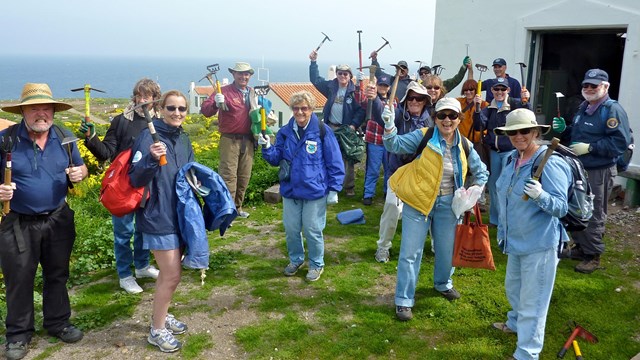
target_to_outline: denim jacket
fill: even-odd
[[[533,162],[539,155],[543,157],[547,147],[542,145],[528,161],[516,168],[518,157],[518,151],[514,150],[508,157],[505,165],[496,183],[499,214],[497,237],[500,248],[506,253],[518,255],[523,255],[547,250],[559,246],[561,242],[570,241],[559,219],[566,215],[568,208],[568,190],[572,180],[571,169],[563,160],[556,156],[550,157],[544,168],[540,180],[543,190],[540,196],[536,199],[523,200],[525,181],[531,178]]]

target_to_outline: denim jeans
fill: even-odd
[[[500,175],[503,167],[504,162],[510,153],[509,151],[503,152],[498,152],[494,150],[490,150],[490,172],[488,181],[488,185],[490,200],[490,210],[489,208],[490,222],[492,224],[497,225],[499,220],[497,195],[496,182]]]
[[[518,359],[538,359],[543,346],[545,327],[548,310],[553,289],[558,261],[557,251],[554,247],[547,250],[525,255],[508,255],[505,282],[505,286],[507,298],[512,308],[507,314],[507,326],[518,333],[517,348],[513,356]]]
[[[326,196],[316,200],[303,200],[287,198],[283,198],[283,223],[285,230],[287,248],[290,262],[294,264],[301,264],[305,261],[304,247],[302,234],[307,242],[309,261],[309,269],[315,269],[324,267],[324,241],[322,232],[326,224]]]
[[[134,222],[135,212],[119,217],[112,215],[113,230],[114,236],[114,251],[117,271],[120,279],[132,276],[132,272],[130,268],[132,261],[136,269],[143,269],[149,265],[149,250],[143,250],[143,243],[141,233],[134,230]],[[133,253],[130,242],[133,234]]]
[[[386,160],[387,155],[386,150],[383,145],[377,145],[369,143],[366,144],[367,156],[363,198],[374,198],[376,187],[379,177],[380,167],[382,166],[384,170],[383,192],[387,193],[387,182],[389,175],[388,163]]]
[[[395,304],[399,306],[413,307],[415,293],[426,237],[430,229],[432,235],[435,253],[434,276],[434,286],[437,291],[445,291],[453,288],[451,276],[455,270],[452,266],[452,258],[457,220],[451,207],[453,194],[437,197],[431,212],[426,216],[407,204],[404,204],[402,212],[402,236],[398,264],[397,283],[395,297]]]

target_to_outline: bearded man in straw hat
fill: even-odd
[[[20,104],[1,107],[3,111],[23,115],[22,121],[0,133],[2,152],[2,167],[11,167],[12,185],[0,184],[0,201],[10,202],[10,211],[5,214],[0,226],[0,259],[6,287],[7,314],[6,319],[6,358],[19,359],[26,355],[29,343],[34,333],[34,280],[38,264],[42,265],[43,287],[43,327],[52,335],[67,343],[77,342],[82,339],[83,333],[69,322],[71,310],[66,285],[69,275],[69,261],[75,238],[74,212],[69,207],[66,201],[68,187],[83,180],[89,173],[71,134],[58,128],[53,125],[54,112],[71,109],[71,105],[54,100],[48,84],[27,83],[22,90]]]
[[[252,103],[257,103],[255,92],[248,84],[254,71],[248,62],[237,62],[233,68],[228,68],[234,79],[233,83],[222,87],[220,93],[215,92],[202,104],[201,113],[208,117],[218,114],[219,128],[221,135],[219,146],[220,161],[218,171],[225,182],[235,203],[240,218],[247,218],[250,214],[242,209],[242,205],[251,175],[254,155],[254,139],[251,129],[250,111]]]

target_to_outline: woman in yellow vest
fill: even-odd
[[[424,128],[402,135],[398,135],[394,123],[393,111],[386,107],[383,113],[385,124],[384,145],[388,152],[409,154],[416,153],[425,135],[431,136],[426,145],[416,159],[398,169],[390,179],[389,184],[398,197],[404,202],[401,243],[398,265],[397,282],[395,298],[396,315],[400,321],[411,320],[415,291],[426,237],[429,229],[432,235],[435,253],[434,278],[434,288],[448,300],[456,300],[460,295],[453,286],[451,277],[453,273],[452,258],[456,225],[458,221],[451,207],[454,191],[463,185],[469,168],[474,178],[474,186],[484,186],[488,178],[488,171],[469,141],[462,137],[457,129],[461,110],[459,101],[454,98],[442,98],[437,103],[435,109],[435,126],[432,131]]]

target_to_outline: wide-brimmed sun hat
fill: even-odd
[[[400,102],[402,103],[406,101],[405,100],[410,91],[414,91],[416,94],[425,95],[430,98],[432,97],[428,94],[428,93],[426,88],[421,84],[415,81],[411,81],[407,87],[407,89],[403,97]]]
[[[506,117],[506,126],[498,127],[493,130],[496,135],[504,135],[506,131],[523,129],[528,128],[538,128],[541,134],[544,135],[549,132],[551,126],[547,125],[540,125],[537,123],[535,113],[528,109],[521,108],[511,111]]]
[[[254,70],[249,63],[243,62],[236,62],[235,66],[232,68],[228,68],[229,72],[233,73],[236,72],[248,72],[252,75],[254,74]]]
[[[22,106],[42,104],[54,104],[54,111],[56,112],[68,110],[72,108],[72,105],[63,102],[55,101],[53,98],[52,93],[48,85],[43,83],[26,83],[23,88],[20,99],[20,103],[14,105],[10,105],[2,107],[2,110],[8,112],[16,114],[22,114]]]

